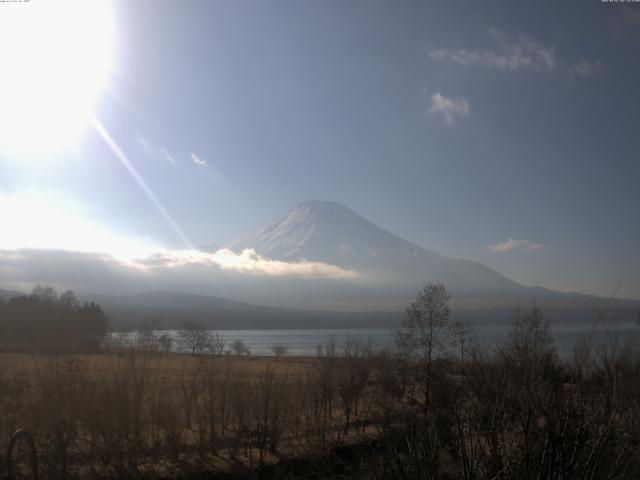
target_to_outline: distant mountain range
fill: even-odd
[[[157,329],[179,329],[185,321],[195,322],[213,329],[265,329],[328,328],[381,328],[399,325],[401,312],[357,312],[311,311],[277,308],[240,302],[217,297],[170,291],[153,291],[142,294],[128,295],[111,295],[95,294],[79,296],[78,301],[97,302],[105,312],[114,330],[127,330],[144,325],[152,326]],[[12,298],[28,295],[26,292],[0,290],[0,301],[7,302]]]
[[[318,329],[353,328],[393,328],[399,326],[403,315],[403,311],[317,311],[277,308],[238,302],[222,298],[171,291],[154,291],[135,295],[87,295],[79,297],[80,301],[94,301],[103,308],[113,329],[117,331],[136,329],[145,324],[157,329],[179,329],[185,321],[196,322],[210,329],[223,330],[250,329],[254,330],[311,328]],[[509,323],[517,316],[517,309],[512,307],[483,309],[454,309],[451,319],[475,325]],[[590,307],[550,308],[544,311],[546,317],[552,321],[575,322],[594,322],[596,312]],[[635,311],[628,306],[616,305],[608,309],[607,320],[612,322],[632,319]],[[23,292],[0,290],[0,299],[5,302],[13,297],[25,295]]]
[[[22,292],[11,290],[4,290],[0,289],[0,301],[6,302],[10,300],[11,298],[23,295],[25,294]]]
[[[372,328],[398,325],[401,318],[401,312],[356,312],[314,311],[278,308],[239,302],[217,297],[165,291],[154,291],[139,295],[121,296],[91,295],[91,299],[101,305],[107,313],[114,328],[126,329],[144,323],[162,328],[180,328],[184,321],[196,322],[214,329],[259,329],[332,328]]]
[[[531,305],[534,300],[544,308],[589,308],[594,301],[602,303],[598,297],[574,293],[559,292],[539,287],[525,287],[479,262],[446,257],[402,239],[367,220],[340,203],[332,201],[309,201],[301,204],[281,216],[234,241],[214,247],[204,247],[208,252],[223,247],[238,253],[245,249],[254,249],[258,254],[268,258],[290,262],[305,260],[321,262],[360,272],[364,276],[358,287],[346,287],[335,300],[339,305],[349,305],[349,293],[366,309],[367,305],[386,310],[390,308],[398,310],[407,305],[424,282],[442,282],[453,295],[453,303],[459,309],[510,308],[520,305]],[[638,306],[640,302],[616,300],[615,305]]]
[[[236,240],[222,245],[202,247],[204,251],[215,252],[224,247],[238,253],[250,248],[266,259],[288,262],[317,262],[338,267],[359,274],[356,280],[307,279],[264,277],[254,282],[225,282],[218,286],[222,295],[214,296],[172,291],[154,291],[133,295],[82,294],[79,298],[101,304],[115,328],[129,328],[143,323],[154,324],[159,328],[177,328],[186,320],[197,321],[212,328],[231,329],[377,327],[398,325],[405,308],[426,281],[443,282],[452,295],[452,311],[455,319],[472,322],[501,322],[513,320],[517,307],[528,308],[535,302],[551,320],[575,321],[592,319],[599,308],[609,304],[609,319],[636,319],[640,301],[617,299],[613,301],[583,294],[558,292],[539,287],[524,287],[479,262],[448,258],[404,240],[375,225],[339,203],[328,201],[311,201],[299,205],[283,215]],[[0,299],[6,300],[21,293],[0,290]]]
[[[476,262],[445,257],[404,240],[382,229],[341,204],[333,201],[313,201],[303,203],[276,219],[254,230],[247,235],[224,246],[236,252],[251,248],[261,255],[273,259],[291,262],[303,259],[331,264],[363,274],[372,281],[381,281],[385,283],[410,282],[414,287],[424,281],[442,281],[451,291],[466,292],[512,291],[523,287],[484,265]]]

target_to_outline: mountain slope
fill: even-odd
[[[234,301],[222,298],[172,291],[151,291],[143,294],[118,296],[110,295],[89,295],[81,297],[80,301],[94,301],[102,307],[114,330],[132,330],[146,324],[158,329],[180,329],[185,321],[193,321],[213,330],[238,329],[262,330],[267,329],[332,328],[389,328],[398,327],[403,316],[403,308],[386,311],[342,311],[302,310],[279,308]],[[473,325],[511,323],[518,312],[512,307],[495,305],[491,308],[470,309],[454,308],[451,319]],[[596,315],[592,307],[583,302],[570,308],[555,306],[551,302],[544,310],[545,318],[552,321],[575,322],[593,322]],[[607,322],[628,321],[635,318],[637,306],[621,304],[608,309]]]
[[[257,329],[334,328],[365,328],[398,326],[402,316],[401,311],[393,312],[347,312],[309,311],[279,308],[240,302],[218,297],[171,291],[152,291],[141,294],[120,296],[93,294],[82,296],[81,301],[94,301],[102,307],[114,330],[127,330],[134,329],[146,324],[158,329],[180,329],[185,321],[193,321],[211,329]]]
[[[4,290],[0,289],[0,300],[6,302],[10,300],[11,298],[25,295],[24,293],[16,291],[10,290]]]
[[[246,236],[223,246],[237,252],[250,248],[255,249],[257,253],[269,258],[291,262],[303,259],[327,263],[360,272],[373,282],[405,283],[414,287],[424,281],[443,281],[452,291],[473,293],[512,291],[523,287],[482,264],[467,260],[454,259],[442,256],[397,237],[365,219],[343,205],[329,201],[312,201],[301,204],[278,218],[252,231]]]

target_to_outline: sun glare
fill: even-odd
[[[26,3],[4,3],[0,16],[0,63],[2,71],[0,87],[0,147],[15,154],[34,154],[43,158],[57,150],[73,147],[88,123],[99,93],[106,85],[107,76],[112,66],[113,18],[111,6],[107,1],[65,0],[33,0]]]
[[[24,193],[10,194],[0,192],[0,216],[3,220],[3,234],[0,238],[0,250],[39,249],[60,250],[87,253],[100,253],[112,255],[116,259],[123,261],[146,257],[162,249],[150,241],[112,232],[90,220],[81,205],[55,193]]]

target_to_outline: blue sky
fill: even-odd
[[[480,261],[523,284],[609,295],[621,280],[620,296],[640,299],[640,169],[639,150],[640,4],[610,4],[597,1],[532,2],[220,1],[157,1],[115,2],[113,68],[97,104],[96,115],[192,245],[223,243],[309,199],[335,199],[391,232],[441,254]],[[26,192],[74,204],[92,221],[114,232],[151,239],[169,248],[184,247],[183,242],[98,134],[88,128],[74,150],[51,154],[62,159],[50,162],[15,161],[15,155],[0,152],[0,192],[17,195]]]

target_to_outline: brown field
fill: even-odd
[[[367,419],[372,412],[369,398],[365,403],[364,384],[351,402],[350,425],[346,427],[344,407],[335,382],[344,359],[303,357],[270,357],[194,356],[123,348],[98,354],[31,354],[5,353],[0,356],[0,405],[5,414],[0,425],[2,439],[20,427],[29,431],[35,437],[42,471],[49,478],[86,477],[175,476],[175,470],[196,468],[219,472],[240,471],[290,458],[323,453],[329,445],[359,442],[372,436],[375,430]],[[372,368],[366,368],[367,378]]]
[[[438,352],[429,342],[418,344],[421,350],[375,353],[355,345],[340,351],[327,344],[315,357],[266,357],[163,354],[156,348],[113,348],[97,354],[34,354],[4,353],[0,357],[0,449],[5,450],[12,432],[23,427],[35,438],[41,479],[307,478],[320,479],[340,478],[421,479],[640,478],[640,349],[633,345],[579,345],[571,358],[559,360],[544,324],[534,317],[517,324],[507,343],[493,350],[470,347]],[[28,464],[24,455],[18,459],[23,470]]]

